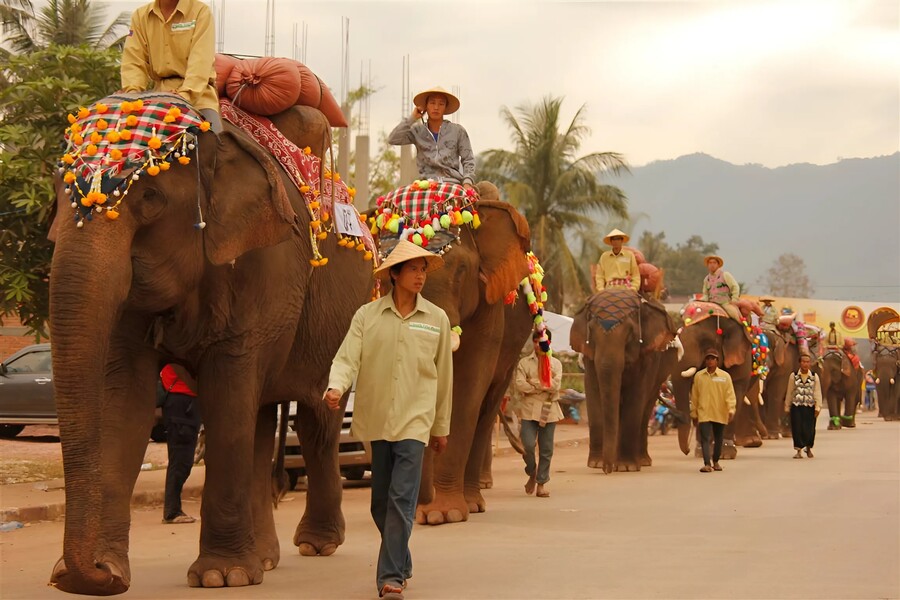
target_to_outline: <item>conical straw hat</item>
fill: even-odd
[[[624,232],[618,229],[613,229],[603,238],[603,242],[608,245],[611,245],[610,238],[619,236],[624,237],[623,244],[628,243],[630,239],[630,236]]]
[[[384,280],[389,280],[389,271],[392,266],[414,259],[425,258],[427,265],[426,272],[431,272],[442,267],[444,263],[443,259],[440,255],[434,254],[423,248],[407,240],[400,240],[388,256],[375,271],[375,276]]]
[[[445,96],[447,101],[447,105],[444,114],[448,115],[453,113],[460,109],[460,102],[457,97],[439,86],[436,86],[418,93],[414,98],[413,101],[416,106],[424,110],[427,102],[428,96],[434,94],[441,94]]]
[[[724,260],[720,256],[716,255],[709,255],[704,258],[704,265],[707,265],[710,260],[717,260],[719,263],[720,267],[725,265],[724,264]]]

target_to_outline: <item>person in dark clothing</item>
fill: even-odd
[[[165,394],[162,406],[163,418],[167,433],[168,466],[166,476],[163,520],[164,524],[179,524],[196,522],[195,518],[182,512],[181,495],[184,484],[189,476],[194,462],[194,456],[201,422],[195,391],[184,381],[189,378],[181,367],[168,364],[161,371],[160,378]]]
[[[811,357],[808,353],[801,353],[799,361],[800,369],[789,376],[785,402],[785,412],[790,414],[791,425],[795,454],[792,458],[803,459],[801,451],[804,450],[809,458],[815,457],[812,450],[815,440],[815,425],[822,406],[822,393],[820,381],[817,375],[810,370],[812,362]]]

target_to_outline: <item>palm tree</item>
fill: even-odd
[[[129,13],[123,11],[109,25],[105,25],[105,9],[87,0],[50,0],[36,13],[31,0],[0,0],[0,20],[6,38],[5,42],[12,53],[22,54],[55,45],[78,46],[84,44],[99,49],[120,46],[124,43],[123,27],[127,30],[130,21]]]
[[[569,125],[561,132],[560,112],[563,98],[545,97],[539,104],[519,106],[516,110],[518,116],[504,106],[500,115],[512,131],[513,151],[494,149],[482,153],[481,174],[502,188],[509,202],[524,214],[531,227],[532,247],[544,266],[551,306],[560,311],[577,302],[591,289],[584,275],[583,257],[573,255],[566,234],[580,228],[597,228],[592,216],[598,213],[626,220],[628,216],[625,194],[617,187],[600,183],[599,175],[629,170],[621,154],[613,152],[592,153],[578,158],[577,154],[583,140],[591,132],[583,123],[584,104],[579,108]]]

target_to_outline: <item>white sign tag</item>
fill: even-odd
[[[334,214],[335,222],[338,232],[344,235],[359,237],[364,235],[361,225],[360,217],[352,205],[336,203],[334,205]]]

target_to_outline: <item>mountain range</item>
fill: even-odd
[[[632,236],[634,244],[644,230],[665,232],[667,242],[674,246],[696,233],[706,242],[717,242],[727,270],[739,280],[749,284],[749,294],[767,293],[761,279],[780,254],[793,253],[801,257],[815,289],[813,297],[842,300],[900,301],[900,151],[888,156],[843,159],[828,165],[798,164],[770,168],[757,164],[735,165],[702,153],[649,163],[617,176],[605,176],[603,181],[618,186],[627,194],[631,215],[647,215],[636,220]]]

